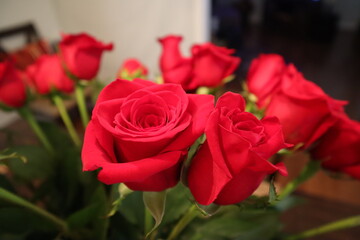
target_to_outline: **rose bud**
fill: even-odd
[[[241,95],[229,92],[227,92],[219,98],[215,108],[209,118],[205,130],[206,140],[193,159],[190,166],[188,174],[188,184],[191,191],[197,202],[204,205],[208,205],[214,203],[221,205],[225,205],[239,203],[251,195],[256,189],[267,175],[278,171],[283,175],[287,174],[285,167],[282,163],[274,165],[267,160],[281,149],[290,146],[284,142],[283,135],[280,124],[276,117],[269,117],[259,120],[252,114],[244,111],[245,107],[245,102]]]
[[[170,35],[160,39],[159,40],[162,46],[162,53],[160,57],[160,68],[163,76],[162,76],[165,83],[174,83],[181,84],[185,90],[191,90],[197,87],[192,85],[191,79],[192,63],[190,58],[184,58],[181,54],[179,47],[182,38],[183,37],[179,36]]]
[[[355,121],[350,119],[345,115],[340,118],[333,127],[331,127],[319,141],[319,142],[311,152],[314,159],[319,160],[323,160],[322,167],[337,172],[344,172],[360,180],[360,122]]]
[[[82,32],[81,34],[71,35],[63,35],[61,41],[59,45],[62,58],[68,70],[79,79],[86,80],[91,80],[97,75],[100,65],[101,56],[104,51],[108,51],[113,49],[113,44],[105,44],[97,40],[91,36]]]
[[[241,58],[230,56],[234,51],[234,50],[216,46],[210,43],[194,45],[191,50],[192,54],[192,58],[184,58],[181,54],[179,48],[179,44],[183,37],[170,35],[159,40],[162,45],[163,49],[160,61],[160,68],[163,74],[164,82],[168,82],[181,84],[185,90],[191,91],[201,86],[210,87],[216,87],[221,85],[224,79],[230,76],[238,66]]]
[[[30,85],[40,94],[49,94],[53,90],[55,90],[66,93],[72,93],[74,89],[74,82],[68,78],[61,64],[60,56],[56,55],[42,55],[34,64],[30,65],[27,69],[27,73],[29,77],[30,81]]]
[[[324,93],[322,89],[314,83],[305,79],[301,73],[299,73],[293,65],[289,65],[284,73],[281,86],[278,92],[272,95],[271,100],[265,111],[265,116],[275,116],[279,118],[281,124],[282,124],[286,142],[294,144],[304,144],[303,148],[306,148],[323,135],[330,127],[334,125],[340,115],[344,112],[343,107],[346,103],[346,102],[333,99]]]
[[[231,56],[236,50],[216,46],[210,43],[200,45],[195,45],[192,47],[193,65],[193,78],[192,80],[197,86],[214,87],[220,86],[225,78],[229,77],[237,68],[240,63],[240,58]]]
[[[0,62],[0,103],[5,105],[5,106],[17,108],[21,107],[25,104],[27,96],[26,95],[26,89],[24,79],[25,77],[23,73],[16,69],[12,63],[8,61]]]
[[[275,54],[261,54],[260,56],[252,61],[247,75],[247,79],[246,83],[249,91],[257,97],[257,105],[261,108],[267,105],[269,96],[275,93],[281,85],[282,73],[286,69],[286,65],[284,60],[282,56]]]
[[[118,79],[103,89],[94,108],[92,118],[86,130],[82,152],[83,170],[90,171],[101,168],[98,176],[99,180],[107,184],[111,184],[123,182],[132,190],[145,191],[160,191],[175,186],[179,180],[181,164],[187,153],[188,149],[203,132],[205,127],[206,121],[213,107],[213,97],[209,95],[198,95],[186,94],[179,84],[156,84],[150,81],[139,79],[131,81]]]
[[[143,78],[143,79],[147,78],[148,70],[145,65],[144,65],[139,61],[136,59],[131,58],[124,61],[124,62],[120,68],[117,75],[119,79],[120,78],[123,79],[132,80],[136,78]]]

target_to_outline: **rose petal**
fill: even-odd
[[[213,106],[214,98],[212,95],[208,95],[188,94],[189,103],[187,111],[192,117],[191,121],[187,128],[177,137],[173,141],[166,149],[169,151],[171,151],[178,148],[182,149],[187,148],[193,144],[197,138],[199,138],[204,132],[205,126],[209,116],[214,107]]]
[[[92,119],[87,126],[85,134],[83,147],[82,150],[82,155],[83,171],[90,171],[95,170],[102,166],[103,163],[112,163],[116,162],[116,158],[113,151],[113,139],[111,135]]]
[[[231,92],[226,92],[219,98],[216,104],[216,108],[224,108],[231,109],[236,108],[240,110],[240,111],[244,111],[245,109],[245,101],[241,95]]]
[[[199,151],[195,156],[191,163],[188,174],[188,184],[191,191],[197,202],[204,205],[208,205],[214,201],[221,190],[231,179],[231,175],[225,167],[216,165],[218,164],[210,153],[209,145],[206,140]]]
[[[342,171],[346,173],[355,178],[360,180],[360,165],[355,165],[357,166],[352,166],[343,168]]]
[[[98,176],[99,180],[107,184],[113,184],[123,182],[141,182],[152,176],[168,169],[173,166],[177,164],[183,155],[183,151],[174,151],[161,154],[147,158],[136,161],[122,163],[118,163],[102,162],[101,164],[102,170],[100,171]]]
[[[226,205],[238,203],[244,200],[252,194],[258,187],[263,180],[265,178],[266,174],[262,172],[258,172],[247,169],[245,169],[242,171],[230,181],[226,185],[218,195],[214,203],[222,205]]]
[[[261,121],[265,128],[265,133],[266,139],[264,139],[264,144],[261,144],[255,147],[254,150],[255,152],[265,159],[269,158],[283,148],[291,147],[294,145],[290,144],[286,144],[284,141],[284,136],[283,134],[281,125],[279,121],[276,117],[264,117]]]
[[[145,87],[142,81],[131,81],[133,82],[126,80],[118,79],[112,82],[103,89],[99,95],[97,100],[96,105],[104,101],[121,98],[125,98],[130,94],[136,91]]]

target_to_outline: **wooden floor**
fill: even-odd
[[[282,221],[284,225],[284,230],[288,233],[298,233],[330,222],[360,214],[360,206],[356,206],[335,201],[327,200],[326,199],[307,195],[296,194],[305,201],[304,203],[287,211],[282,217]],[[349,229],[341,230],[305,239],[308,240],[360,240],[360,227],[356,227]]]

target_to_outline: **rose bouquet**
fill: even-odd
[[[0,64],[0,100],[2,109],[17,111],[30,125],[42,145],[17,146],[9,142],[1,152],[0,199],[0,236],[4,239],[255,239],[301,239],[336,230],[360,225],[360,215],[344,219],[300,233],[286,233],[282,231],[281,213],[298,203],[288,196],[300,185],[321,168],[360,179],[360,123],[348,118],[343,108],[346,102],[333,99],[324,93],[320,87],[304,78],[294,65],[286,63],[280,55],[264,54],[253,60],[241,93],[222,92],[222,86],[234,78],[233,74],[240,63],[240,58],[232,56],[233,50],[208,43],[193,45],[190,57],[183,57],[178,48],[182,37],[170,35],[159,40],[162,47],[160,62],[161,75],[156,82],[149,80],[147,68],[138,59],[130,59],[122,64],[117,74],[117,79],[98,91],[100,84],[95,80],[103,51],[112,50],[112,44],[105,44],[86,34],[64,35],[59,45],[59,53],[41,57],[24,72],[17,70],[10,61]],[[278,174],[286,176],[287,171],[282,158],[300,150],[312,157],[299,176],[280,190],[275,187]],[[48,98],[57,108],[68,134],[54,122],[40,122],[34,116],[29,105],[35,98]],[[64,99],[71,99],[73,94],[76,100],[83,128],[68,114]],[[88,112],[90,100],[85,97],[87,88],[96,96],[90,119]],[[267,188],[266,194],[256,192],[259,186]]]

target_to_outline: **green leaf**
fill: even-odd
[[[274,178],[275,178],[273,174],[271,177],[271,178],[269,186],[269,198],[268,202],[269,204],[273,204],[276,200],[277,201],[278,196],[276,190],[276,188],[274,182]]]
[[[39,124],[45,133],[50,142],[52,146],[56,147],[56,153],[57,157],[62,156],[63,156],[65,150],[69,149],[70,148],[74,148],[73,143],[72,145],[71,139],[67,133],[64,129],[59,127],[57,124],[49,122],[39,122]]]
[[[278,212],[273,210],[242,210],[236,206],[233,205],[229,206],[225,206],[215,215],[210,218],[196,218],[186,229],[179,239],[188,240],[199,240],[203,239],[210,240],[227,240],[231,239],[248,240],[270,239],[276,235],[280,229],[281,225]]]
[[[118,196],[115,201],[113,201],[111,210],[110,211],[107,215],[107,217],[110,217],[114,215],[117,211],[118,210],[121,203],[125,197],[129,194],[133,192],[131,189],[127,188],[127,186],[123,183],[121,183],[117,185],[112,185],[117,188]]]
[[[25,163],[27,162],[27,158],[26,157],[15,152],[10,153],[8,149],[6,149],[0,152],[0,162],[1,160],[12,159],[19,159]]]
[[[166,209],[163,219],[162,224],[163,226],[167,225],[176,221],[189,209],[193,202],[189,199],[192,199],[192,196],[188,188],[187,188],[182,184],[178,184],[177,186],[167,190]]]
[[[29,220],[29,213],[23,209],[21,208],[12,207],[8,207],[6,208],[1,208],[0,211],[0,232],[4,233],[23,234],[30,230],[31,223]]]
[[[8,166],[15,176],[23,180],[28,181],[36,179],[45,179],[54,174],[54,160],[48,152],[43,148],[39,146],[18,146],[10,148],[10,150],[26,157],[28,161],[25,165],[22,160],[16,159],[8,162]]]
[[[243,210],[257,210],[261,209],[262,210],[268,207],[269,205],[268,200],[269,202],[269,200],[268,196],[264,196],[260,197],[253,195],[252,195],[240,203],[236,204],[238,206]]]
[[[71,215],[67,218],[67,222],[71,230],[72,229],[77,229],[85,227],[88,224],[95,218],[99,216],[97,216],[98,212],[99,204],[93,204],[91,205],[86,207],[82,209],[77,211]]]
[[[93,239],[104,240],[107,238],[107,232],[109,224],[109,219],[105,217],[108,210],[107,207],[107,198],[105,190],[104,185],[100,184],[97,188],[92,198],[91,199],[91,203],[94,203],[98,205],[98,207],[96,213],[96,217],[93,218],[92,225],[94,231],[93,235]]]
[[[131,194],[125,198],[120,206],[119,210],[120,214],[126,218],[126,220],[135,225],[139,228],[142,229],[145,227],[143,226],[144,220],[144,208],[142,192],[138,191],[135,191],[135,192]]]
[[[161,191],[163,192],[143,192],[143,200],[146,207],[148,209],[155,220],[155,224],[152,229],[148,232],[146,234],[146,238],[148,238],[153,231],[159,226],[163,218],[165,210],[166,196],[166,191]]]

